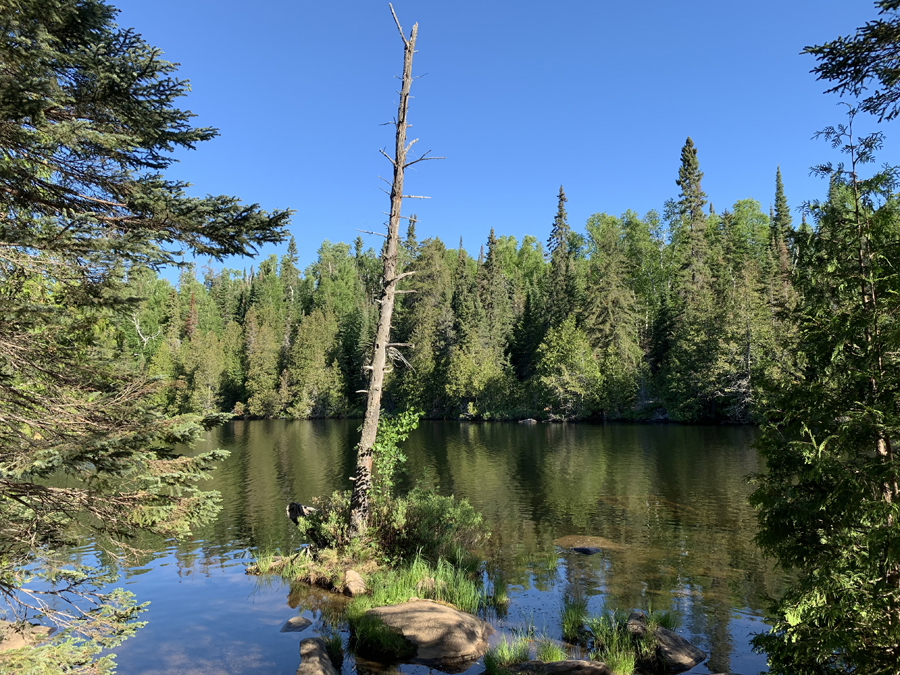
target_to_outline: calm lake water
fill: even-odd
[[[744,477],[760,469],[760,461],[751,445],[757,431],[747,428],[628,425],[541,425],[423,422],[402,447],[408,456],[408,485],[418,481],[469,500],[489,521],[492,536],[485,554],[487,583],[506,584],[511,601],[505,615],[490,619],[501,634],[532,623],[537,631],[559,639],[560,598],[563,592],[587,594],[592,613],[606,608],[672,608],[680,620],[678,631],[710,653],[710,658],[689,673],[735,672],[750,675],[766,669],[764,658],[751,652],[749,636],[767,629],[760,617],[769,597],[780,592],[780,579],[753,544],[756,517],[745,501],[750,489]],[[142,618],[150,623],[116,650],[120,674],[294,673],[299,663],[298,641],[323,629],[322,617],[332,599],[323,591],[289,588],[280,581],[263,581],[243,574],[255,546],[291,550],[302,542],[283,512],[288,501],[310,502],[314,497],[351,486],[348,478],[355,464],[356,421],[236,421],[209,434],[197,451],[218,446],[232,451],[207,485],[223,495],[220,517],[187,542],[146,542],[157,550],[123,575],[125,587],[150,606]],[[553,543],[568,534],[606,539],[601,554],[585,557]],[[279,633],[282,623],[299,612],[315,623],[303,633]],[[401,672],[428,671],[422,667],[400,666]],[[345,660],[344,673],[353,671],[353,660]]]

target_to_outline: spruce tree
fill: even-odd
[[[214,129],[191,126],[191,114],[175,106],[189,87],[140,35],[115,25],[115,10],[100,0],[35,0],[0,4],[0,77],[3,160],[0,164],[0,244],[0,508],[1,532],[0,589],[16,619],[37,618],[63,628],[50,643],[25,654],[11,651],[0,655],[1,670],[63,672],[77,665],[87,668],[99,648],[111,646],[132,632],[137,606],[123,590],[108,590],[112,575],[88,564],[69,565],[61,546],[84,539],[85,528],[93,529],[101,545],[144,529],[172,537],[187,534],[192,523],[208,521],[217,510],[214,495],[199,491],[194,483],[222,453],[178,456],[173,444],[190,441],[223,416],[162,419],[149,398],[157,386],[111,352],[107,327],[117,320],[127,321],[137,302],[123,282],[133,268],[157,269],[180,262],[182,251],[215,258],[253,253],[260,244],[282,240],[288,213],[268,215],[229,196],[189,197],[186,184],[163,177],[176,149],[190,148],[217,135]],[[50,580],[48,601],[29,602],[23,590],[39,579]],[[95,606],[52,602],[52,596],[94,598]],[[108,656],[94,664],[101,672],[113,666]]]
[[[900,656],[900,539],[898,512],[900,463],[894,446],[900,433],[897,392],[900,387],[900,360],[896,346],[900,343],[900,285],[894,264],[900,257],[900,225],[894,169],[863,180],[856,172],[880,144],[880,138],[855,139],[848,124],[826,130],[825,137],[850,155],[848,168],[823,166],[818,169],[832,178],[827,201],[809,205],[817,224],[800,247],[802,258],[794,277],[798,290],[796,358],[783,364],[789,375],[771,385],[768,419],[759,446],[766,461],[766,473],[756,476],[757,487],[751,499],[759,512],[758,544],[791,573],[789,588],[770,610],[771,630],[753,641],[768,654],[770,673],[798,675],[837,673],[896,674]]]
[[[558,206],[548,243],[550,258],[549,276],[547,280],[546,311],[549,325],[554,326],[560,325],[567,317],[575,311],[576,281],[575,258],[571,244],[572,231],[567,221],[565,206],[567,199],[561,185],[558,195]]]

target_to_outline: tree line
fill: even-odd
[[[704,194],[696,146],[687,138],[677,175],[678,195],[659,212],[591,215],[582,234],[569,225],[562,186],[547,244],[533,237],[496,236],[493,229],[475,257],[436,238],[417,240],[415,216],[410,218],[400,254],[400,271],[415,273],[402,282],[393,324],[393,368],[385,380],[386,409],[416,408],[433,418],[498,419],[667,419],[684,422],[749,422],[758,421],[764,398],[763,382],[777,378],[792,350],[794,292],[792,283],[804,241],[813,230],[803,222],[795,230],[780,176],[776,171],[773,207],[765,214],[757,201],[745,198],[719,214]],[[223,269],[183,267],[177,286],[148,270],[132,269],[126,283],[144,302],[127,318],[110,327],[123,354],[144,372],[163,380],[155,400],[171,414],[223,411],[255,418],[317,418],[361,415],[381,287],[379,255],[358,237],[353,244],[323,242],[316,261],[301,271],[294,241],[282,257],[269,256],[248,272]]]

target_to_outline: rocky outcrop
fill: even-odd
[[[416,649],[413,662],[444,670],[459,671],[482,656],[487,648],[487,637],[494,631],[485,621],[447,605],[428,600],[418,600],[395,605],[370,609],[367,614],[378,616],[384,624],[398,633]]]
[[[660,626],[655,629],[654,634],[657,644],[656,655],[659,669],[668,672],[681,672],[692,668],[704,660],[707,654],[674,632]],[[631,634],[641,637],[647,632],[647,617],[643,612],[635,611],[629,617],[626,625]]]
[[[545,663],[537,660],[533,660],[509,666],[506,669],[514,673],[532,673],[536,675],[614,675],[609,667],[602,662],[578,660],[568,660]]]
[[[300,649],[301,663],[296,672],[296,675],[337,675],[337,672],[328,655],[324,641],[320,638],[308,638],[300,641]]]

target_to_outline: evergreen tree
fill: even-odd
[[[827,202],[811,204],[817,227],[801,248],[803,258],[794,277],[799,291],[797,360],[784,364],[790,375],[772,385],[772,401],[759,446],[766,460],[766,473],[756,477],[757,487],[751,499],[759,512],[758,544],[788,570],[793,580],[785,594],[770,610],[771,631],[753,641],[768,654],[770,671],[777,674],[866,673],[885,675],[897,673],[900,636],[900,532],[897,528],[900,466],[893,447],[900,432],[896,393],[900,387],[900,322],[900,284],[893,265],[900,256],[900,224],[894,170],[863,180],[856,171],[880,144],[879,136],[856,140],[846,124],[825,131],[825,137],[850,155],[850,168],[818,167],[832,179]]]
[[[18,672],[64,672],[76,667],[110,670],[110,656],[89,665],[99,648],[112,646],[134,630],[133,619],[138,609],[127,592],[107,589],[112,579],[106,571],[58,559],[61,545],[83,539],[85,526],[114,539],[145,529],[170,536],[186,535],[191,524],[211,519],[217,501],[192,484],[221,453],[182,457],[173,452],[174,443],[192,441],[213,418],[161,419],[147,402],[155,387],[111,350],[109,328],[114,320],[129,321],[137,302],[124,282],[136,267],[156,270],[177,262],[183,248],[194,255],[220,257],[253,253],[260,244],[282,240],[287,213],[269,216],[230,197],[193,198],[185,195],[185,184],[162,177],[175,149],[191,147],[216,135],[213,129],[191,127],[191,114],[174,106],[189,86],[174,77],[174,67],[135,33],[115,26],[115,10],[98,0],[39,0],[0,4],[0,77],[3,159],[0,163],[0,198],[2,202],[0,278],[0,510],[3,524],[0,589],[18,620],[30,617],[22,592],[36,579],[52,580],[44,591],[66,597],[94,598],[97,606],[38,600],[38,612],[62,629],[49,643],[26,653],[4,652],[0,659],[17,658]]]
[[[576,310],[576,282],[575,257],[571,244],[572,232],[568,223],[565,207],[567,200],[561,185],[558,196],[558,207],[548,242],[550,257],[550,264],[546,297],[548,324],[553,327],[559,325]]]

